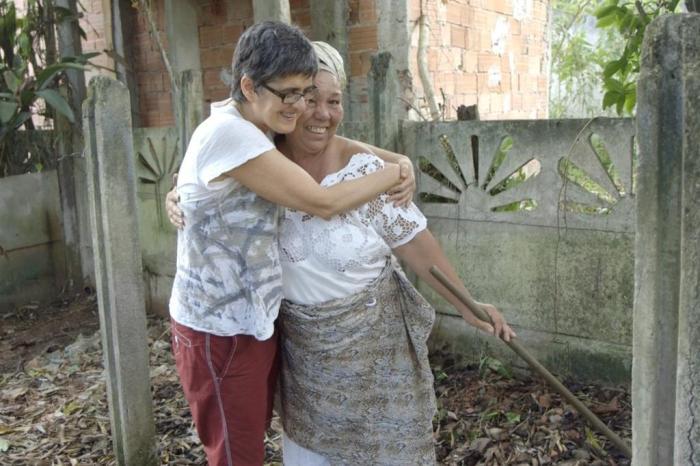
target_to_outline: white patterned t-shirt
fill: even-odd
[[[178,233],[177,268],[170,301],[170,315],[176,322],[197,330],[223,336],[242,334],[251,335],[261,341],[272,335],[282,296],[282,284],[278,248],[279,207],[254,193],[230,177],[215,180],[221,175],[274,148],[268,136],[250,122],[244,119],[230,102],[212,106],[212,113],[193,133],[178,176],[178,189],[181,199],[180,205],[185,215],[185,228]]]

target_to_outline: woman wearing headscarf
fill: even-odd
[[[433,383],[426,342],[434,319],[433,309],[406,278],[392,259],[392,252],[433,288],[460,309],[467,323],[509,340],[514,334],[493,305],[483,305],[496,322],[496,329],[478,320],[430,275],[429,268],[437,264],[456,284],[460,281],[426,224],[426,219],[413,203],[407,208],[398,208],[383,194],[361,207],[327,220],[288,208],[281,226],[280,241],[284,294],[279,320],[281,334],[280,413],[285,431],[284,454],[285,466],[346,465],[435,465],[432,424],[435,407]],[[336,136],[336,129],[343,119],[342,92],[346,81],[342,58],[329,44],[313,42],[320,64],[314,83],[317,89],[293,131],[277,142],[280,151],[311,174],[323,186],[362,177],[383,167],[383,161],[352,141]]]

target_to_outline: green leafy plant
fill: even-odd
[[[479,373],[482,378],[486,375],[487,372],[492,372],[497,374],[505,378],[509,379],[513,378],[513,374],[509,367],[504,364],[503,362],[496,358],[486,355],[482,355],[479,362]]]
[[[636,82],[639,70],[642,40],[647,26],[657,16],[681,11],[683,4],[688,11],[699,11],[700,0],[636,0],[553,0],[550,96],[550,116],[554,118],[577,117],[590,117],[604,115],[633,115],[636,105]]]
[[[555,118],[589,117],[601,115],[601,107],[602,71],[605,63],[616,57],[622,49],[619,33],[615,30],[598,30],[595,26],[594,12],[605,0],[552,0],[552,37],[550,91],[550,117]]]
[[[636,104],[636,83],[640,65],[641,47],[645,30],[648,24],[655,18],[664,14],[678,12],[680,8],[680,0],[659,1],[647,0],[643,1],[615,0],[607,0],[594,12],[597,19],[597,27],[603,30],[617,30],[623,39],[624,47],[617,57],[609,60],[605,63],[603,68],[604,84],[603,108],[614,107],[618,115],[632,114]],[[688,2],[690,9],[693,2]]]
[[[505,413],[505,416],[508,424],[516,424],[520,422],[521,421],[521,417],[519,413],[509,411]]]
[[[31,131],[36,129],[35,117],[39,116],[50,121],[58,114],[73,122],[75,118],[73,111],[64,96],[60,91],[66,71],[71,69],[85,71],[88,60],[97,54],[89,54],[58,58],[56,39],[56,26],[65,21],[73,21],[77,27],[77,18],[67,9],[55,6],[51,0],[28,0],[24,16],[20,16],[13,1],[0,0],[0,176],[7,175],[10,170],[10,148],[19,130]],[[42,167],[46,161],[38,160],[32,165],[36,169]]]

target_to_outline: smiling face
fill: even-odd
[[[342,90],[337,78],[332,74],[326,71],[318,71],[313,83],[316,87],[313,97],[308,100],[305,110],[299,119],[294,130],[287,139],[290,143],[313,153],[323,151],[336,133],[338,125],[342,122],[344,114],[342,103]]]
[[[262,86],[255,89],[251,81],[245,75],[242,80],[241,88],[248,101],[248,111],[244,116],[265,132],[269,130],[279,134],[287,134],[294,130],[298,119],[307,108],[307,100],[303,98],[292,104],[284,104],[279,96]],[[294,92],[303,94],[312,84],[312,77],[294,75],[269,81],[265,84],[276,91],[284,94]]]

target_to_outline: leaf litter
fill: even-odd
[[[436,451],[440,465],[487,466],[507,465],[528,466],[553,465],[577,466],[630,465],[630,461],[605,437],[589,427],[583,417],[542,380],[526,375],[515,375],[487,356],[480,364],[466,367],[456,365],[453,357],[442,351],[434,351],[431,358],[436,384],[438,412],[434,420]],[[631,405],[629,391],[623,387],[603,387],[598,385],[564,381],[565,385],[610,427],[618,435],[629,442],[631,438]]]
[[[439,410],[434,419],[434,435],[439,464],[459,466],[527,465],[532,466],[555,464],[569,466],[630,464],[606,438],[589,428],[581,417],[558,395],[537,379],[514,375],[496,359],[486,358],[477,366],[457,366],[448,354],[437,351],[432,356]],[[39,352],[25,362],[0,365],[0,465],[116,465],[113,452],[99,331],[77,336],[70,344],[65,345],[66,333],[95,328],[96,311],[93,297],[68,304],[70,318],[78,319],[82,315],[83,323],[53,339],[45,335]],[[151,382],[159,457],[162,465],[206,465],[206,459],[181,390],[170,348],[168,320],[157,316],[148,316],[148,331]],[[630,396],[626,389],[568,382],[568,387],[575,393],[615,431],[626,439],[630,439]],[[275,417],[266,437],[266,465],[281,466],[281,422]],[[4,343],[23,332],[5,326]],[[42,318],[31,323],[35,330],[41,326]]]

